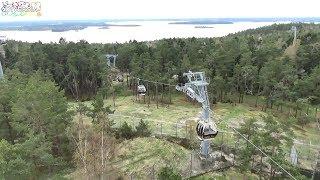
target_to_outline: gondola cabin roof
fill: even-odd
[[[0,36],[0,44],[2,44],[6,43],[7,39],[6,36]]]

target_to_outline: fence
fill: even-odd
[[[110,117],[115,120],[116,126],[120,126],[122,123],[126,122],[133,127],[137,126],[140,120],[147,121],[153,136],[160,137],[168,137],[183,138],[193,140],[196,136],[192,133],[196,133],[193,126],[189,124],[178,122],[167,122],[164,120],[155,120],[142,117],[124,116],[120,114],[114,114]],[[146,95],[142,98],[138,98],[137,83],[130,79],[130,83],[126,84],[132,89],[132,94],[135,100],[149,105],[151,101],[156,104],[158,109],[159,104],[163,104],[170,105],[171,101],[171,93],[175,91],[172,85],[145,81],[144,83],[148,91]],[[246,141],[238,136],[231,130],[220,131],[219,134],[211,143],[214,150],[227,151],[235,153],[242,146],[246,145]],[[293,141],[298,154],[298,167],[310,169],[313,169],[319,148],[320,147],[309,143],[305,143],[295,140]],[[296,107],[284,104],[285,105],[277,105],[276,103],[273,109],[269,108],[268,111],[284,112],[287,116],[294,116],[305,112],[309,115],[314,115],[316,117],[318,112],[317,108],[311,108],[309,107],[297,109]],[[195,161],[196,150],[190,153],[190,162],[186,169],[180,171],[184,177],[190,177],[198,174],[205,173],[209,169],[196,168],[195,164],[198,164]],[[245,103],[251,106],[263,107],[265,103],[261,98],[255,99],[257,97],[250,96],[243,99]],[[290,153],[291,147],[287,147],[285,153],[287,161],[290,161]],[[157,174],[155,171],[155,164],[150,174]],[[131,174],[129,179],[133,179],[138,175]],[[168,166],[167,164],[162,166]]]
[[[124,116],[120,114],[114,114],[109,116],[116,122],[116,126],[120,126],[122,123],[126,122],[133,127],[137,126],[140,120],[147,122],[152,132],[152,136],[159,137],[170,137],[184,139],[195,140],[197,141],[195,134],[195,130],[193,126],[185,123],[176,123],[168,122],[161,120],[157,121],[142,117]],[[211,143],[211,147],[213,151],[221,151],[227,154],[236,154],[238,150],[242,147],[246,145],[246,141],[240,137],[234,132],[225,130],[220,130],[218,135]],[[294,144],[298,154],[298,167],[311,170],[314,168],[316,161],[318,152],[320,148],[319,146],[311,144],[312,143],[306,144],[296,140],[294,140]],[[197,154],[197,150],[192,150],[190,154],[190,161],[188,165],[185,166],[190,168],[187,168],[180,170],[180,172],[184,177],[189,177],[194,176],[216,169],[209,165],[210,169],[203,169],[203,167],[199,167],[200,162],[196,158]],[[287,161],[290,161],[290,153],[291,147],[287,147],[285,152]],[[165,166],[171,166],[169,165],[162,165]],[[153,174],[157,174],[155,171]],[[134,176],[131,177],[134,179]]]

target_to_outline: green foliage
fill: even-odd
[[[288,164],[285,158],[285,146],[291,147],[293,142],[292,141],[293,133],[290,125],[286,124],[282,124],[272,116],[268,115],[263,117],[263,124],[257,122],[257,119],[249,119],[245,121],[238,130],[242,134],[249,140],[259,147],[273,159],[282,166],[287,166]],[[246,145],[239,148],[239,160],[241,164],[239,168],[242,171],[246,171],[251,170],[252,166],[252,161],[259,156],[263,156],[260,152],[247,141],[246,140]],[[271,166],[270,173],[270,178],[273,178],[275,175],[275,171],[282,171],[279,167],[268,158],[268,162]]]
[[[125,121],[118,130],[117,135],[120,137],[127,139],[131,139],[133,138],[135,134],[134,133],[134,129],[133,131],[132,126],[128,125],[127,121],[126,123]]]
[[[67,111],[68,105],[63,93],[59,89],[47,76],[39,71],[27,77],[16,71],[8,71],[7,79],[0,82],[3,88],[0,89],[0,129],[2,142],[1,146],[3,146],[0,151],[1,157],[1,164],[6,164],[5,168],[1,172],[3,177],[20,177],[24,178],[37,176],[42,173],[50,171],[55,171],[60,169],[70,162],[73,147],[68,140],[64,131],[70,126],[71,120],[71,114]]]
[[[76,99],[83,99],[94,96],[98,89],[98,88],[103,86],[103,84],[107,84],[107,69],[105,60],[102,52],[98,50],[93,46],[84,41],[81,41],[77,43],[68,43],[64,42],[59,44],[43,44],[40,42],[27,44],[27,43],[10,42],[5,46],[6,56],[4,63],[6,67],[19,69],[22,73],[31,74],[35,71],[41,70],[51,75],[56,83],[62,88],[64,89],[66,94],[72,96]]]
[[[117,130],[117,137],[120,138],[131,139],[135,137],[148,137],[151,135],[151,131],[149,126],[147,122],[146,122],[141,119],[139,123],[135,128],[135,130],[126,122],[123,123]]]
[[[10,179],[14,178],[23,179],[34,176],[38,176],[41,170],[41,174],[57,168],[58,159],[54,158],[52,154],[51,155],[51,150],[50,143],[47,142],[43,134],[41,135],[35,135],[29,134],[24,142],[13,144],[8,143],[6,140],[1,140],[0,143],[0,178]]]
[[[171,81],[171,77],[175,74],[189,70],[205,71],[215,84],[210,89],[218,101],[224,102],[229,100],[228,93],[234,93],[239,94],[239,103],[244,94],[257,94],[266,96],[266,106],[271,108],[275,102],[286,100],[294,101],[300,98],[308,98],[312,96],[315,104],[320,102],[319,88],[316,77],[319,73],[317,69],[319,65],[319,47],[317,43],[319,39],[319,25],[315,24],[287,24],[273,25],[237,33],[221,38],[208,38],[164,39],[153,42],[140,42],[132,41],[122,44],[89,44],[83,40],[77,43],[67,42],[61,38],[59,44],[26,43],[9,41],[5,47],[7,58],[3,60],[3,66],[10,68],[16,67],[25,74],[31,74],[38,69],[49,73],[60,87],[68,95],[80,100],[94,97],[99,89],[104,92],[104,98],[109,89],[110,83],[107,78],[108,72],[104,58],[104,54],[109,53],[119,54],[117,61],[118,68],[124,72],[128,71],[135,76],[167,83]],[[296,26],[299,30],[298,38],[301,42],[298,48],[297,57],[285,57],[285,50],[291,43],[292,39],[291,26]]]
[[[239,160],[241,164],[239,168],[240,168],[241,171],[246,171],[251,169],[251,163],[254,159],[254,156],[258,154],[258,153],[254,147],[247,141],[246,140],[246,145],[242,148],[239,149]],[[260,138],[259,136],[261,134],[257,132],[258,131],[256,130],[260,128],[257,122],[257,119],[253,118],[250,118],[245,121],[238,130],[241,134],[245,135],[248,140],[253,141],[256,143],[260,143],[258,142]]]
[[[151,135],[151,130],[149,128],[148,123],[144,121],[141,119],[139,123],[136,127],[136,135],[140,137],[147,137]]]
[[[110,92],[111,83],[108,79],[108,71],[104,57],[106,53],[118,53],[117,66],[122,72],[128,71],[134,76],[161,82],[172,83],[171,76],[188,70],[199,71],[205,71],[207,76],[211,79],[209,90],[212,98],[221,102],[235,102],[234,96],[238,96],[238,103],[243,102],[244,94],[262,96],[265,101],[264,109],[271,108],[275,105],[295,110],[296,121],[303,125],[314,120],[308,112],[309,105],[320,105],[320,59],[319,32],[320,26],[316,24],[277,24],[269,26],[242,32],[219,38],[208,38],[164,39],[152,42],[139,42],[133,41],[122,44],[90,44],[84,41],[73,43],[60,39],[59,44],[28,43],[9,41],[4,47],[6,54],[6,58],[2,58],[1,62],[5,69],[5,78],[0,83],[0,136],[1,140],[0,159],[1,168],[6,164],[9,169],[1,169],[4,178],[10,175],[28,178],[35,175],[40,171],[45,172],[49,169],[54,171],[65,164],[70,163],[74,148],[73,144],[66,138],[65,130],[72,124],[71,115],[67,110],[67,100],[64,95],[71,97],[76,100],[84,100],[93,98],[92,109],[87,109],[80,105],[77,112],[83,115],[87,114],[92,117],[95,130],[114,133],[112,127],[114,123],[107,116],[112,112],[109,107],[105,107],[103,101]],[[269,155],[280,160],[284,157],[282,142],[291,143],[287,137],[291,134],[290,127],[279,123],[270,117],[263,118],[265,125],[258,125],[254,119],[248,120],[239,130],[257,145],[263,146]],[[146,123],[141,121],[135,129],[126,123],[118,129],[118,136],[128,139],[138,136],[150,136],[150,131]],[[296,56],[285,57],[285,50],[292,42],[292,33],[288,32],[292,25],[298,27],[299,32]],[[246,144],[241,151],[243,172],[249,167],[253,156],[257,155],[250,145]],[[115,86],[114,91],[118,94],[123,91],[122,86]],[[37,152],[31,159],[30,152]],[[149,91],[154,91],[155,87],[149,87]],[[255,128],[260,130],[253,134]],[[277,167],[272,164],[273,170]],[[17,157],[9,159],[5,157]]]
[[[102,95],[98,93],[92,103],[93,109],[89,110],[87,111],[89,111],[88,115],[93,118],[93,124],[96,125],[96,126],[98,130],[102,130],[110,134],[113,134],[114,132],[113,128],[111,127],[115,124],[114,121],[109,118],[108,119],[108,115],[113,113],[115,112],[110,109],[110,106],[105,107]]]
[[[181,180],[182,178],[182,177],[179,173],[174,171],[172,168],[168,167],[163,167],[160,171],[158,175],[158,179],[161,180]]]

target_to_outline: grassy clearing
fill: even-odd
[[[110,107],[116,110],[114,115],[110,116],[115,122],[117,127],[125,121],[134,127],[142,119],[148,122],[154,134],[169,134],[173,136],[176,134],[179,137],[187,137],[187,132],[184,124],[189,121],[196,122],[200,116],[201,108],[198,103],[189,103],[183,95],[172,95],[172,104],[168,105],[159,103],[159,108],[154,101],[148,106],[147,99],[136,101],[136,97],[130,96],[120,96],[115,98],[115,107],[113,107],[112,97],[105,101],[106,105],[112,106]],[[126,141],[121,144],[122,147],[120,151],[119,160],[124,161],[121,167],[123,172],[129,172],[141,177],[151,172],[151,167],[155,163],[160,166],[172,163],[172,165],[182,171],[186,164],[187,155],[189,151],[177,145],[161,140],[153,138],[140,138],[129,141]],[[224,103],[219,103],[213,106],[214,118],[217,123],[219,130],[224,131],[233,132],[227,125],[237,126],[246,119],[254,117],[259,119],[268,113],[260,111],[260,107],[256,108],[250,104],[244,103],[235,105]],[[320,134],[315,124],[311,124],[303,128],[299,127],[294,129],[297,141],[308,144],[311,140],[312,145],[320,145]],[[301,157],[300,162],[303,167],[311,167],[316,154],[315,148],[311,149],[307,146],[297,144],[296,149]],[[212,141],[216,145],[226,144],[233,147],[239,146],[236,142],[237,137],[229,133],[221,133]],[[237,172],[226,172],[213,177],[224,179],[227,177],[242,178],[246,176],[237,176]],[[287,118],[277,115],[280,121],[287,123],[294,123],[293,119]],[[69,103],[71,111],[76,109],[76,103]],[[91,119],[84,116],[84,121],[90,125]],[[91,101],[83,102],[86,106],[91,107]],[[287,147],[287,153],[289,157],[291,147]],[[80,115],[76,115],[73,119],[77,120]],[[250,100],[255,101],[253,97]],[[127,158],[133,155],[133,158]],[[173,157],[177,155],[178,159]],[[169,161],[174,159],[174,162]]]
[[[219,118],[220,116],[220,120],[218,123],[221,128],[226,129],[227,129],[227,125],[231,125],[230,124],[237,126],[240,124],[238,123],[242,123],[244,119],[253,118],[259,118],[264,115],[266,115],[267,114],[263,112],[255,109],[244,104],[238,104],[235,106],[231,104],[227,104],[219,103],[214,107],[214,112],[216,113]]]
[[[241,179],[252,180],[256,180],[260,178],[256,175],[251,173],[245,172],[238,172],[238,171],[234,169],[230,169],[228,170],[223,172],[215,173],[208,173],[204,175],[193,178],[190,179],[193,180],[234,180]]]
[[[111,117],[115,122],[117,126],[121,125],[125,120],[134,127],[142,119],[149,122],[149,124],[153,132],[159,134],[158,133],[175,135],[177,132],[177,136],[184,137],[186,136],[186,130],[184,124],[189,121],[197,121],[200,115],[201,111],[200,105],[197,103],[189,103],[184,96],[174,95],[172,98],[172,104],[168,105],[159,103],[158,109],[155,102],[151,102],[148,108],[147,98],[143,103],[143,99],[136,101],[135,97],[131,96],[124,96],[116,97],[115,103],[116,107],[113,107],[113,102],[111,98],[105,101],[105,103],[115,109],[115,113]],[[260,119],[260,117],[266,115],[267,113],[260,111],[259,108],[255,108],[248,104],[237,104],[236,106],[226,103],[219,103],[213,106],[214,116],[213,118],[217,123],[220,130],[229,132],[232,131],[227,125],[237,126],[246,119],[254,117]],[[310,141],[314,145],[320,145],[320,134],[314,122],[302,128],[298,127],[293,129],[298,140],[309,145]],[[284,123],[294,123],[293,119],[280,116],[278,119]],[[232,141],[233,137],[225,135],[224,137],[217,137],[217,141]],[[76,109],[76,103],[69,103],[71,111]],[[91,123],[91,119],[84,116],[84,120],[87,124]],[[83,103],[90,108],[91,106],[91,101],[87,101]],[[75,120],[79,118],[79,114],[74,117]],[[253,100],[253,97],[246,99]]]
[[[218,173],[209,173],[205,175],[194,178],[191,179],[194,180],[232,180],[241,179],[252,180],[256,180],[260,178],[256,175],[251,173],[239,172],[235,170],[231,169],[226,171]]]
[[[176,168],[180,172],[186,171],[187,165],[189,163],[190,155],[190,151],[182,147],[164,140],[153,138],[135,138],[137,139],[129,140],[125,141],[120,144],[121,148],[118,152],[118,158],[115,160],[120,162],[115,166],[121,169],[123,173],[130,174],[134,174],[134,178],[135,177],[139,179],[150,176],[157,173],[161,167],[164,167],[169,165]]]

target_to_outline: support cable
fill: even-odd
[[[146,82],[154,83],[157,84],[161,84],[169,86],[175,87],[175,85],[164,83],[159,82],[155,81],[147,80],[140,78],[136,77],[132,77],[132,79],[135,79],[140,80]]]
[[[257,149],[264,155],[268,158],[279,167],[293,179],[296,180],[296,178],[286,170],[283,167],[270,157],[257,146],[249,140],[242,134],[233,127],[229,127],[231,128],[244,139]]]
[[[233,127],[229,127],[232,129],[244,139],[257,149],[264,155],[268,158],[280,168],[293,179],[296,180],[296,178],[290,173],[286,170],[279,164],[273,159],[270,157],[257,146],[249,140],[242,134]],[[142,78],[132,77],[134,79],[138,79],[146,82],[150,82],[153,83],[166,85],[175,87],[175,85],[168,84],[164,83],[160,83],[155,81],[140,79]],[[214,112],[210,109],[210,110],[212,113]]]

